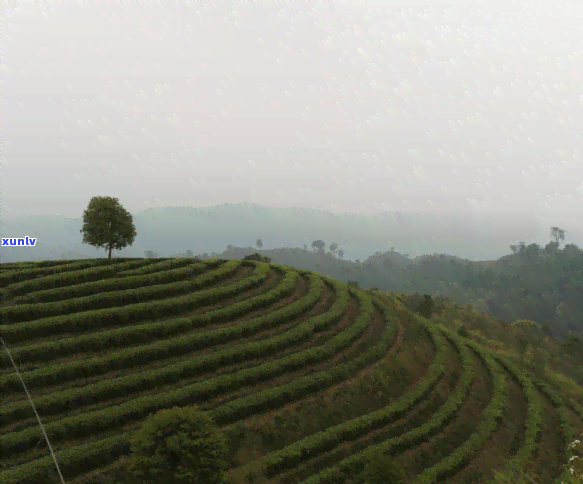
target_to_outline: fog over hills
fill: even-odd
[[[393,247],[397,252],[414,257],[435,253],[447,254],[469,260],[495,260],[508,254],[510,245],[520,240],[544,246],[548,241],[549,227],[542,227],[535,217],[506,215],[482,217],[468,212],[451,216],[397,211],[389,211],[367,216],[354,213],[337,214],[327,211],[293,207],[289,208],[274,208],[251,203],[227,204],[208,207],[166,207],[146,209],[133,214],[137,235],[133,245],[113,253],[119,257],[143,257],[146,250],[152,250],[161,256],[168,257],[191,250],[196,254],[223,252],[229,244],[241,247],[255,246],[256,239],[261,238],[266,248],[302,248],[305,243],[309,248],[314,240],[323,240],[328,244],[337,243],[346,260],[365,260],[377,251],[384,252]],[[104,251],[82,243],[82,215],[75,219],[57,215],[17,217],[4,222],[3,237],[33,237],[38,239],[34,247],[12,247],[1,251],[1,262],[66,258],[84,258],[103,257]],[[570,235],[567,231],[567,244]]]
[[[518,245],[503,241],[504,235],[524,230],[524,217],[511,228],[505,221],[473,220],[469,217],[437,217],[426,214],[390,212],[369,216],[292,208],[276,209],[252,204],[224,205],[198,209],[183,207],[149,209],[134,214],[133,219],[138,234],[132,246],[112,252],[113,257],[186,257],[240,259],[257,252],[276,263],[314,272],[345,282],[352,281],[361,287],[411,294],[418,293],[447,298],[459,304],[471,304],[477,309],[508,323],[521,319],[528,319],[550,327],[555,335],[563,337],[570,332],[583,332],[583,308],[579,291],[583,284],[583,253],[577,244],[551,241],[551,226],[546,237],[535,232],[535,242],[520,241]],[[45,217],[13,219],[4,232],[19,237],[34,237],[39,239],[34,247],[9,247],[2,250],[2,262],[38,260],[103,258],[107,252],[82,243],[82,218]]]

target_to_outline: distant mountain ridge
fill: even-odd
[[[469,259],[494,260],[508,252],[509,241],[520,238],[523,234],[505,220],[494,221],[490,218],[467,217],[451,216],[393,211],[386,211],[368,216],[351,213],[336,214],[328,211],[294,207],[286,208],[272,208],[250,203],[224,204],[211,207],[175,207],[149,208],[132,214],[137,233],[134,245],[117,252],[120,257],[142,257],[145,250],[152,250],[166,257],[188,250],[198,254],[222,250],[229,244],[240,246],[253,245],[260,236],[268,247],[300,247],[320,238],[328,244],[336,242],[350,260],[365,259],[375,252],[383,252],[393,245],[399,253],[417,255],[436,252],[454,254]],[[30,216],[4,220],[2,230],[3,237],[38,237],[37,246],[0,250],[0,261],[56,259],[63,253],[79,254],[83,258],[102,257],[105,252],[81,243],[82,212],[77,218],[58,216]]]

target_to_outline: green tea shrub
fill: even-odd
[[[380,452],[373,458],[366,465],[362,475],[363,480],[368,484],[397,484],[403,480],[405,476],[405,473],[401,466],[396,463],[393,459]]]

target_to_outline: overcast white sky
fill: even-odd
[[[116,196],[131,214],[155,206],[212,206],[224,203],[252,202],[271,207],[302,207],[366,215],[395,210],[443,215],[461,214],[504,221],[511,227],[535,224],[547,244],[550,225],[567,230],[567,242],[583,242],[582,212],[583,3],[570,1],[383,1],[371,2],[35,2],[4,3],[2,37],[2,209],[4,220],[37,215],[80,217],[92,195]]]

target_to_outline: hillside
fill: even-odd
[[[303,249],[291,248],[264,250],[234,247],[213,256],[229,259],[240,259],[254,252],[267,256],[275,263],[312,271],[343,282],[354,280],[362,287],[409,294],[418,293],[444,297],[461,305],[469,305],[509,324],[518,319],[528,319],[549,327],[553,335],[564,339],[571,331],[579,335],[583,330],[583,251],[573,244],[568,244],[562,249],[551,251],[544,250],[508,255],[494,261],[470,261],[442,254],[427,255],[410,259],[394,251],[378,252],[361,262],[341,260],[330,252],[321,253]],[[202,260],[209,255],[203,253]]]
[[[528,473],[540,484],[568,482],[564,466],[573,452],[567,447],[583,430],[583,344],[575,336],[562,341],[549,336],[550,330],[524,320],[509,324],[446,299],[358,289],[330,277],[281,264],[212,258],[113,259],[0,264],[2,300],[0,333],[9,348],[49,436],[65,480],[68,484],[112,483],[129,452],[128,438],[147,416],[161,409],[195,404],[210,414],[229,439],[227,482],[285,484],[362,483],[366,462],[381,454],[406,471],[405,483],[438,482],[450,484],[491,483],[496,473],[517,469]],[[4,392],[0,415],[0,484],[59,482],[55,468],[35,416],[7,353],[3,350],[0,385]]]

